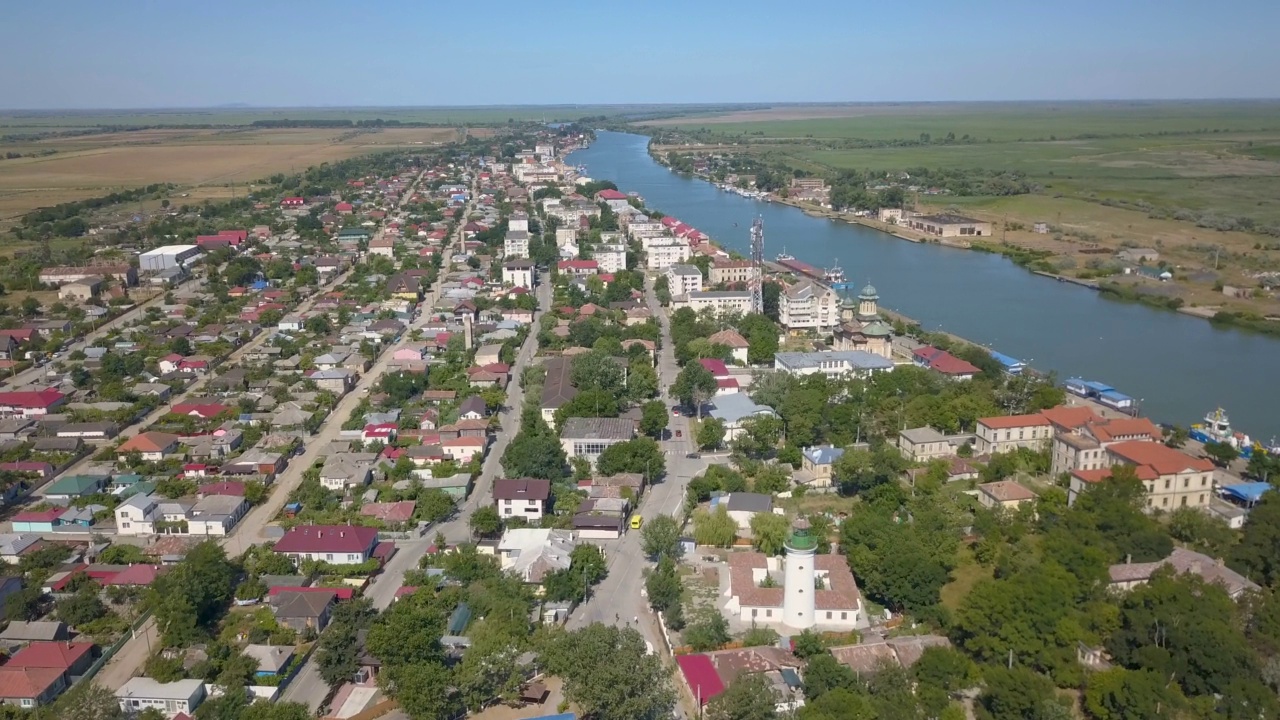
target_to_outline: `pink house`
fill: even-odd
[[[423,348],[405,347],[396,350],[392,356],[392,361],[421,361],[423,358]]]
[[[473,457],[478,454],[482,456],[484,451],[487,439],[483,437],[460,437],[456,439],[445,441],[442,445],[442,449],[457,462],[464,463],[470,462]]]

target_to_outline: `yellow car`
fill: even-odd
[[[631,529],[637,529],[641,528],[643,521],[642,515],[636,514],[630,517],[630,525]]]

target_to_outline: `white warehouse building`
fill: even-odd
[[[199,256],[203,252],[198,245],[187,245],[171,245],[159,247],[141,254],[139,259],[141,272],[157,272],[184,265],[191,259]]]

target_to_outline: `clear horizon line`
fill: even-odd
[[[730,107],[753,106],[783,107],[794,106],[920,105],[1046,104],[1051,103],[1159,103],[1276,102],[1280,100],[1277,96],[1237,97],[1092,98],[959,100],[822,100],[800,101],[762,101],[601,102],[550,103],[530,104],[360,105],[335,104],[331,105],[262,105],[231,103],[211,105],[138,106],[122,107],[0,107],[0,113],[98,112],[199,111],[289,110],[450,110],[542,108],[555,109],[573,108],[694,107]]]

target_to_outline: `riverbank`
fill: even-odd
[[[1261,315],[1255,312],[1225,309],[1222,305],[1191,305],[1182,297],[1171,297],[1164,293],[1149,293],[1136,286],[1074,276],[1060,272],[1053,262],[1055,252],[1006,242],[974,241],[958,238],[941,238],[871,217],[832,210],[809,203],[771,194],[766,201],[795,208],[810,217],[866,227],[894,238],[917,244],[931,244],[952,248],[999,254],[1037,276],[1094,290],[1111,299],[1139,303],[1158,310],[1169,310],[1190,317],[1211,322],[1216,327],[1228,328],[1280,337],[1280,318]],[[710,178],[695,172],[686,176],[706,183],[724,193]],[[669,171],[675,173],[660,155],[651,152],[650,156]]]
[[[613,180],[623,192],[639,192],[650,206],[659,208],[714,238],[722,247],[745,256],[749,251],[751,221],[758,216],[764,220],[766,258],[785,251],[814,266],[840,265],[850,279],[870,282],[879,290],[882,305],[918,320],[929,333],[943,329],[972,342],[1024,360],[1042,372],[1054,372],[1062,378],[1080,376],[1106,382],[1135,397],[1144,398],[1144,411],[1153,418],[1184,424],[1197,421],[1211,408],[1226,407],[1238,426],[1259,437],[1280,436],[1280,417],[1271,412],[1274,358],[1280,353],[1280,340],[1265,335],[1226,331],[1222,326],[1134,303],[1116,303],[1072,283],[1053,281],[1019,269],[988,252],[953,253],[933,243],[906,242],[876,227],[812,216],[779,203],[758,202],[721,190],[655,162],[647,151],[650,138],[602,130],[589,148],[573,154],[567,161],[587,168],[591,176]],[[1150,291],[1171,285],[1154,280],[1128,278]]]

